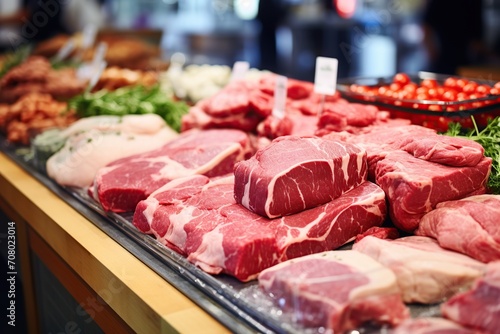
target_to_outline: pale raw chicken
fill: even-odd
[[[90,186],[98,170],[111,162],[128,156],[153,150],[165,144],[179,135],[166,124],[160,116],[153,114],[146,115],[127,115],[122,117],[114,116],[98,116],[81,119],[68,128],[62,131],[61,135],[67,138],[64,146],[48,160],[46,166],[48,175],[61,185],[66,186],[84,188]]]

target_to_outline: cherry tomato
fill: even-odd
[[[393,81],[393,83],[396,83],[401,85],[402,86],[409,84],[411,81],[410,77],[405,73],[398,73],[394,76]]]
[[[500,81],[498,82],[496,82],[493,87],[499,89],[500,89]]]
[[[401,90],[402,85],[398,83],[391,83],[390,86],[389,86],[392,91],[397,91]]]
[[[453,89],[449,89],[445,91],[442,96],[443,100],[448,101],[456,101],[457,99],[457,91]]]
[[[437,105],[429,105],[428,110],[431,111],[442,111],[442,110],[441,106]]]
[[[420,87],[417,88],[415,92],[417,95],[420,94],[427,94],[429,89],[430,88],[420,86]]]
[[[471,94],[475,92],[478,86],[478,84],[477,83],[473,81],[469,81],[462,89],[462,91],[466,93]]]
[[[438,87],[438,83],[437,80],[433,79],[423,79],[420,85],[422,87],[432,88],[436,88]]]
[[[489,85],[483,84],[482,85],[478,85],[478,86],[475,93],[482,96],[487,95],[490,91],[491,87]]]
[[[419,86],[415,83],[409,83],[403,86],[403,90],[406,90],[404,91],[415,93],[415,92],[418,87]]]
[[[468,83],[468,80],[463,78],[461,78],[456,80],[456,88],[460,90],[463,90],[464,86]]]
[[[470,99],[468,94],[464,92],[459,92],[457,95],[457,101],[461,101],[468,100]]]
[[[494,95],[500,95],[500,88],[494,87],[490,89],[489,94]]]
[[[437,88],[430,88],[428,91],[428,95],[430,99],[435,100],[437,100],[439,96],[439,93]]]
[[[453,77],[449,77],[444,81],[444,85],[445,87],[454,88],[457,86],[457,79]]]

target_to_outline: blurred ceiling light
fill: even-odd
[[[348,18],[352,17],[356,9],[356,0],[333,0],[334,2],[335,7],[339,15],[344,18]]]
[[[247,20],[251,20],[255,19],[256,16],[258,11],[259,0],[234,0],[234,10],[236,14],[240,19]],[[269,0],[261,0],[264,1],[271,1]]]

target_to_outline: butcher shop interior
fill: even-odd
[[[306,333],[313,334],[500,333],[500,7],[500,0],[99,0],[77,1],[47,0],[0,0],[0,247],[7,283],[3,292],[3,333]]]

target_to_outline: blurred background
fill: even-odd
[[[414,73],[423,70],[452,74],[469,74],[492,80],[498,76],[500,40],[500,0],[439,0],[435,1],[425,0],[179,0],[96,0],[85,1],[67,0],[30,1],[0,0],[0,44],[3,50],[13,49],[31,40],[38,42],[48,39],[59,33],[75,33],[82,30],[90,22],[100,30],[136,34],[140,32],[143,36],[156,38],[163,59],[169,59],[174,54],[180,52],[186,56],[187,63],[232,65],[236,60],[248,61],[252,67],[270,70],[290,77],[313,81],[315,58],[319,56],[332,57],[339,59],[339,77],[368,76],[385,76],[400,72]]]

